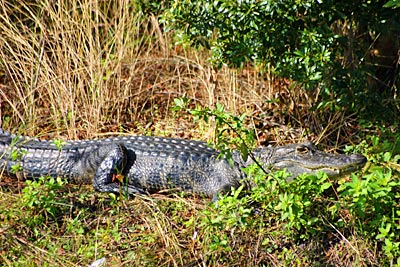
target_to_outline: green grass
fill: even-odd
[[[323,149],[344,149],[348,152],[360,152],[368,157],[369,163],[363,170],[336,180],[329,180],[326,176],[300,177],[292,183],[284,182],[285,172],[265,175],[256,168],[248,170],[258,186],[249,191],[236,191],[219,198],[218,208],[208,199],[179,193],[129,198],[94,192],[91,186],[79,186],[47,177],[34,181],[21,181],[0,175],[0,266],[86,266],[104,257],[108,266],[386,266],[397,265],[400,254],[399,202],[400,140],[396,125],[377,126],[367,122],[360,123],[356,115],[349,115],[343,110],[312,110],[315,98],[300,88],[292,88],[290,81],[281,80],[250,65],[235,70],[227,68],[215,69],[207,62],[208,52],[174,44],[172,33],[163,32],[163,26],[151,15],[142,16],[134,2],[124,2],[120,5],[110,2],[62,1],[56,5],[48,0],[37,4],[10,1],[2,4],[0,16],[0,126],[12,132],[54,139],[62,146],[63,140],[110,136],[116,133],[181,137],[214,141],[223,150],[237,146],[246,155],[247,149],[238,145],[244,140],[250,145],[282,144],[313,140]]]
[[[257,186],[248,191],[237,190],[220,197],[217,208],[210,200],[188,195],[177,194],[146,197],[118,197],[112,194],[97,194],[89,187],[81,187],[50,178],[45,178],[25,184],[19,193],[11,187],[2,189],[0,196],[1,237],[0,242],[1,251],[0,258],[5,266],[83,266],[104,257],[110,266],[185,266],[189,264],[213,266],[324,266],[328,265],[363,266],[385,266],[397,264],[400,256],[399,243],[399,225],[400,211],[398,204],[400,198],[398,177],[399,159],[398,152],[399,136],[394,143],[372,137],[374,146],[359,145],[351,150],[359,149],[369,156],[371,165],[363,170],[337,180],[330,180],[326,175],[310,176],[302,175],[290,184],[285,181],[286,173],[282,171],[266,176],[255,166],[247,170]],[[387,149],[397,153],[393,156],[387,155]]]

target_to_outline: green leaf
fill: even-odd
[[[400,7],[400,0],[391,0],[389,1],[383,5],[383,7],[388,8],[396,8]]]
[[[331,187],[331,183],[327,182],[321,185],[321,192],[326,190],[327,189]]]

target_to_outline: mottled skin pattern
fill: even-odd
[[[204,142],[181,139],[139,136],[117,137],[104,139],[73,141],[67,141],[58,146],[52,141],[41,141],[24,137],[18,137],[5,132],[0,129],[0,174],[15,175],[28,179],[36,178],[47,175],[54,177],[62,177],[68,179],[71,183],[92,184],[97,191],[118,193],[122,189],[130,194],[145,194],[173,188],[187,192],[191,192],[215,197],[219,193],[240,185],[245,175],[242,169],[253,162],[250,158],[245,162],[237,151],[232,152],[233,165],[224,158],[218,158],[219,152],[209,147]],[[312,143],[304,143],[272,148],[257,148],[252,153],[266,170],[286,168],[288,172],[292,173],[291,179],[303,173],[316,173],[324,170],[328,175],[333,176],[354,170],[364,165],[366,161],[365,157],[358,155],[337,155],[318,151]],[[117,177],[123,177],[125,181],[121,187]]]

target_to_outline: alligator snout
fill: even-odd
[[[367,161],[367,158],[364,156],[360,154],[353,154],[348,157],[347,158],[347,163],[355,165],[360,165],[364,166]]]

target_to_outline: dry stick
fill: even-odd
[[[360,254],[357,250],[343,234],[331,223],[324,217],[326,216],[321,215],[324,221],[328,223],[330,227],[332,227],[340,236],[357,254],[357,255],[361,255]]]

